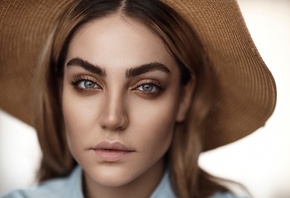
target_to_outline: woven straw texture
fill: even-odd
[[[251,133],[263,125],[274,110],[276,99],[276,89],[274,80],[271,74],[261,58],[250,36],[239,8],[237,2],[232,0],[217,1],[205,0],[197,0],[193,1],[183,0],[176,1],[172,0],[164,1],[176,10],[197,30],[198,34],[206,48],[206,51],[214,65],[213,66],[217,79],[215,90],[215,103],[211,110],[210,117],[207,123],[207,132],[204,137],[205,143],[205,150],[212,149],[239,139]]]
[[[261,58],[252,40],[246,27],[237,3],[232,0],[219,1],[215,0],[162,0],[180,13],[197,32],[213,65],[213,69],[217,78],[215,90],[215,102],[211,109],[211,113],[206,126],[207,131],[204,135],[205,143],[204,150],[209,150],[237,140],[251,133],[263,125],[272,113],[274,109],[276,100],[276,91],[274,79]],[[33,76],[38,57],[53,24],[63,9],[71,0],[56,0],[52,1],[40,0],[1,0],[0,5],[0,81],[0,88],[1,92],[0,101],[0,107],[28,124],[32,124],[32,92]]]

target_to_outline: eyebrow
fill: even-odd
[[[126,72],[126,78],[132,78],[148,72],[154,71],[158,70],[167,73],[171,73],[169,69],[163,64],[158,62],[151,62],[153,63],[144,64],[140,66],[133,68],[128,69]],[[102,77],[106,77],[106,72],[100,67],[80,58],[73,58],[67,63],[67,67],[74,66],[79,66],[88,71],[98,75]]]
[[[132,68],[126,71],[126,76],[127,78],[131,78],[145,73],[158,70],[167,73],[171,73],[169,69],[164,65],[161,63],[157,62],[153,62],[153,63],[144,64],[135,68]]]
[[[100,67],[96,65],[92,64],[87,61],[80,58],[75,58],[71,59],[67,64],[67,67],[72,66],[79,66],[88,71],[98,75],[102,77],[105,77],[106,76],[106,72]]]

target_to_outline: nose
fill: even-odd
[[[129,121],[127,113],[126,106],[124,98],[115,94],[115,95],[106,98],[103,108],[103,109],[99,118],[99,123],[101,127],[102,128],[111,131],[121,131],[127,128]]]

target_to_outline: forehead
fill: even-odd
[[[129,18],[125,18],[118,15],[112,15],[110,16],[95,20],[83,26],[75,35],[70,44],[67,59],[68,60],[75,57],[79,57],[106,68],[107,66],[114,67],[128,66],[129,67],[146,63],[155,62],[159,62],[170,67],[177,67],[173,57],[168,52],[162,40],[151,31],[148,27],[137,21]]]

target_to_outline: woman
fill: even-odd
[[[207,174],[198,167],[197,162],[200,153],[234,141],[252,132],[263,125],[274,109],[275,103],[275,83],[270,73],[259,56],[249,36],[236,3],[232,0],[226,3],[185,1],[140,1],[136,0],[82,1],[78,0],[68,5],[59,5],[63,10],[48,39],[37,70],[36,92],[34,101],[35,113],[34,125],[36,129],[43,154],[39,175],[41,185],[34,190],[21,190],[13,192],[6,197],[204,197],[234,197],[217,181],[222,181]]]

